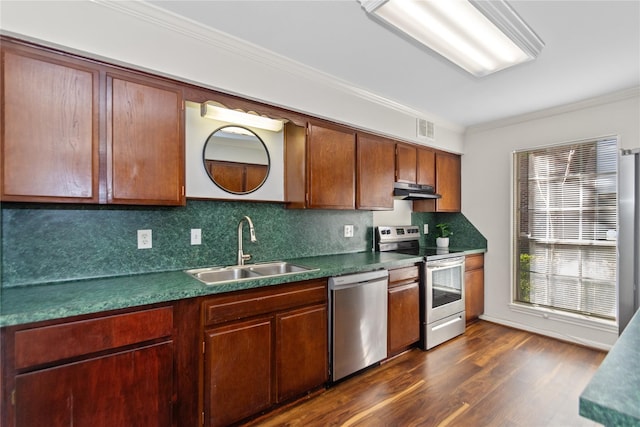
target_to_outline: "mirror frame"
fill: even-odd
[[[207,137],[204,143],[202,151],[202,164],[209,179],[221,190],[230,194],[243,195],[249,194],[254,192],[261,188],[264,185],[268,178],[271,170],[271,159],[268,147],[266,145],[260,136],[253,131],[244,126],[232,124],[227,124],[216,129]],[[212,160],[206,158],[206,153],[207,147],[212,137],[218,132],[229,127],[241,128],[251,133],[263,147],[267,158],[267,169],[264,178],[260,183],[260,184],[248,191],[237,192],[226,188],[215,180],[207,167],[206,162],[208,160]]]

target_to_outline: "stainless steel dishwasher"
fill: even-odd
[[[329,318],[330,342],[331,380],[336,381],[386,358],[387,354],[387,302],[388,270],[378,270],[329,278],[329,296],[331,312]]]

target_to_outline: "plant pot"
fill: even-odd
[[[436,240],[436,246],[442,248],[450,247],[449,246],[449,237],[437,237]]]

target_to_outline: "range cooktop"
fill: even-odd
[[[382,252],[394,252],[423,257],[428,261],[460,256],[465,254],[461,251],[450,250],[449,248],[421,247],[419,244],[420,234],[418,226],[408,225],[403,226],[380,226],[376,227],[375,236],[375,250]]]

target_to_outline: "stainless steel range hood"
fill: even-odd
[[[441,198],[441,195],[435,193],[434,187],[429,185],[414,184],[410,183],[394,182],[394,198],[401,200],[413,200],[436,199]]]

